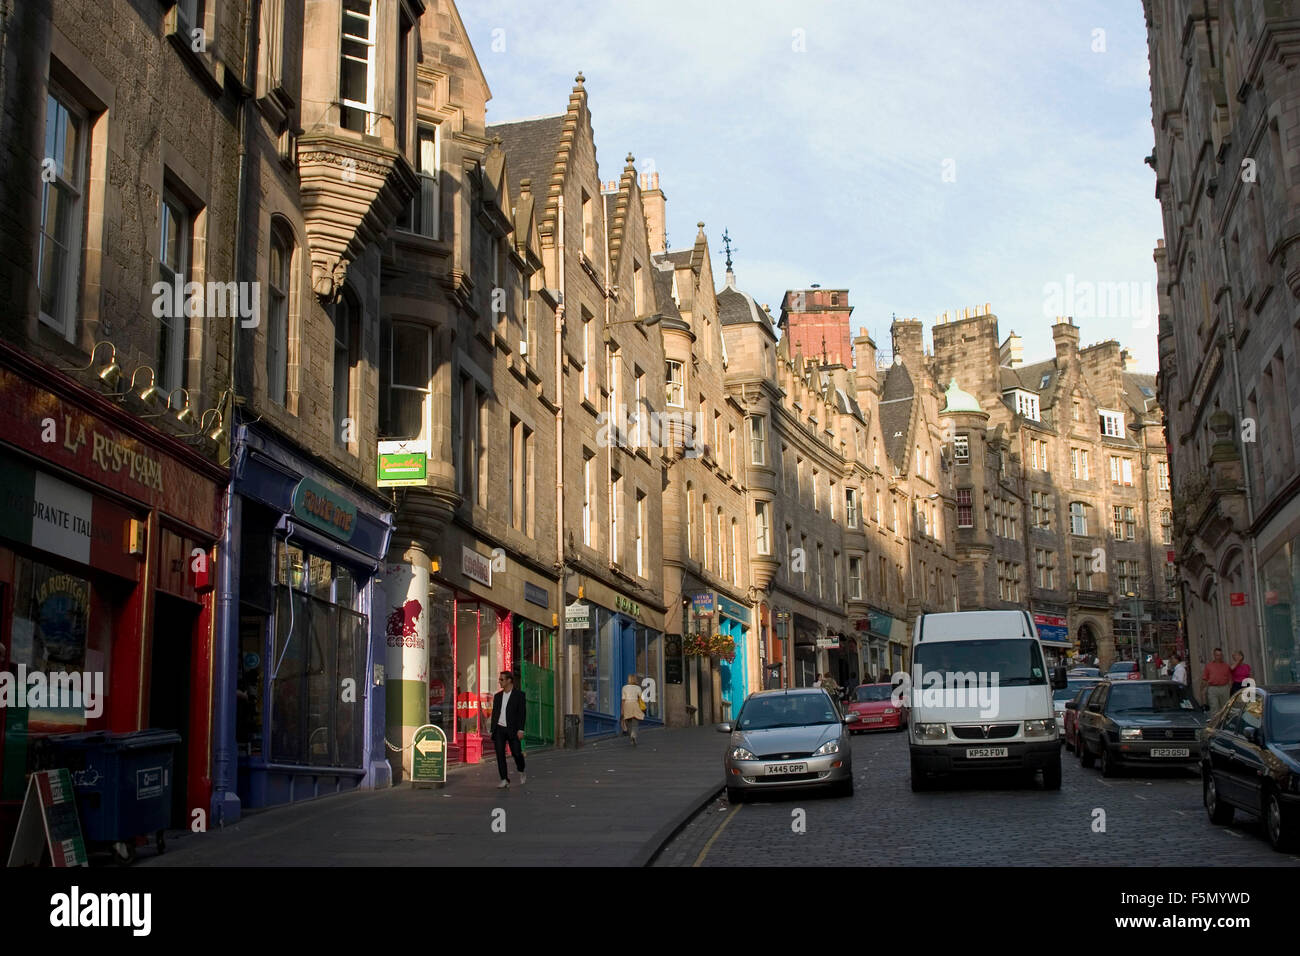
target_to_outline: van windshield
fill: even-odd
[[[963,681],[968,674],[984,675],[981,679],[993,686],[1030,686],[1048,684],[1046,668],[1037,641],[1023,639],[976,639],[928,643],[923,643],[915,648],[913,659],[913,673],[924,681],[932,672],[943,675],[944,686]]]

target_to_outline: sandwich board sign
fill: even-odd
[[[427,724],[417,728],[412,739],[412,773],[411,780],[413,785],[430,784],[444,785],[446,781],[446,773],[447,739],[444,731],[436,725]]]
[[[46,847],[53,866],[57,868],[89,865],[77,811],[71,776],[67,768],[33,773],[30,778],[15,837],[8,860],[8,867],[40,866]]]

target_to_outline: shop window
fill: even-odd
[[[367,616],[353,611],[358,581],[349,570],[287,541],[278,541],[274,636],[269,666],[271,682],[269,721],[271,760],[291,764],[358,768],[361,762],[364,729],[365,669],[369,630]],[[339,692],[345,680],[351,680],[356,689],[355,700]]]

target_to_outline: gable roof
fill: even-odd
[[[516,205],[519,193],[519,183],[524,179],[531,179],[531,193],[545,202],[549,194],[549,187],[557,166],[557,153],[566,115],[560,114],[529,120],[494,125],[486,127],[486,135],[490,142],[495,136],[501,139],[501,146],[508,158],[511,172],[511,206]]]
[[[888,459],[904,471],[908,460],[907,448],[915,398],[915,389],[910,373],[904,364],[896,363],[890,367],[886,373],[879,406],[881,429]]]

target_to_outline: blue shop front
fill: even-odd
[[[749,651],[750,609],[717,593],[715,603],[718,632],[732,639],[735,646],[735,659],[729,662],[724,660],[719,662],[721,690],[725,714],[733,721],[738,715],[740,708],[749,692]]]
[[[217,722],[216,760],[214,814],[228,822],[240,807],[265,807],[363,787],[387,786],[391,775],[384,748],[384,702],[376,664],[383,666],[385,650],[371,634],[374,582],[392,535],[392,517],[379,494],[356,488],[267,432],[242,424],[233,434],[232,481],[223,546],[231,560],[221,580],[223,620],[219,620],[218,701],[226,710]]]
[[[644,716],[645,726],[661,726],[663,722],[663,609],[650,606],[594,581],[584,586],[582,598],[570,593],[570,604],[587,607],[586,626],[580,630],[583,707],[583,737],[588,738],[620,733],[621,689],[630,673],[646,692],[647,706]]]

